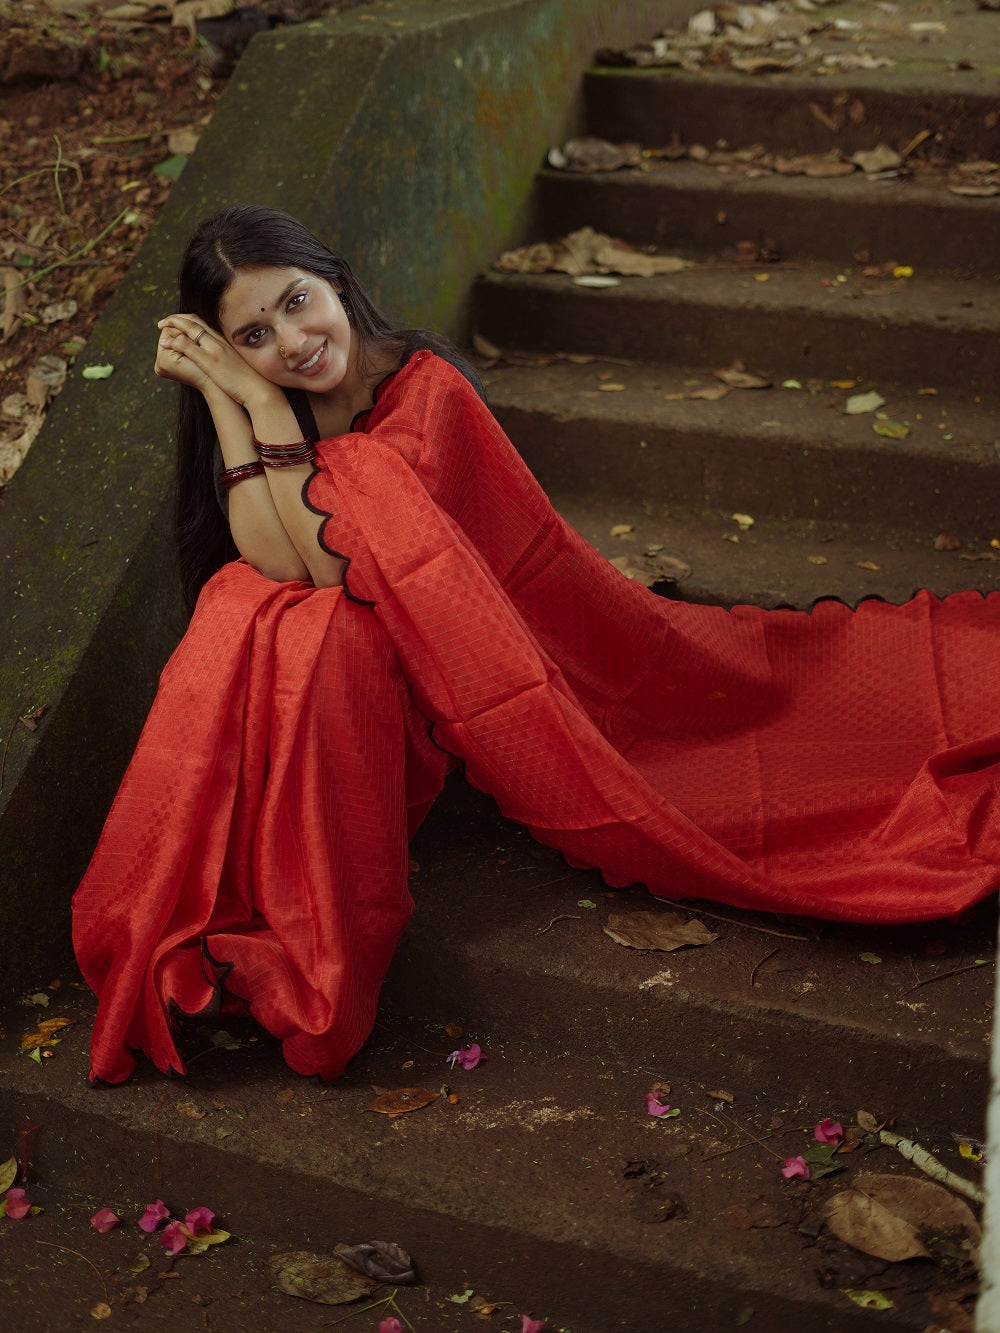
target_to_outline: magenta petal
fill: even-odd
[[[403,1328],[399,1320],[394,1317],[390,1317],[381,1321],[379,1325],[378,1333],[403,1333]]]
[[[785,1159],[782,1169],[782,1175],[787,1179],[797,1178],[810,1179],[810,1169],[803,1156],[797,1156]]]
[[[541,1333],[545,1326],[545,1320],[536,1320],[527,1315],[522,1315],[522,1324],[520,1333]]]
[[[203,1205],[189,1211],[185,1216],[184,1223],[189,1232],[197,1236],[200,1233],[206,1233],[211,1231],[215,1215],[213,1211]]]
[[[102,1208],[90,1218],[91,1224],[99,1233],[106,1234],[120,1222],[120,1217],[109,1208]]]
[[[174,1256],[186,1248],[188,1243],[188,1237],[182,1224],[178,1221],[171,1221],[163,1230],[159,1238],[160,1244]]]
[[[671,1108],[670,1104],[661,1102],[654,1093],[650,1092],[646,1094],[647,1111],[649,1115],[658,1117],[666,1114]]]
[[[154,1232],[161,1222],[170,1217],[170,1213],[161,1199],[153,1203],[147,1204],[142,1215],[138,1220],[138,1227],[147,1232]]]
[[[473,1043],[467,1047],[461,1047],[450,1054],[447,1060],[453,1068],[457,1062],[466,1070],[474,1069],[481,1061],[489,1059],[488,1055],[484,1052],[478,1043]]]
[[[826,1144],[838,1144],[843,1137],[844,1132],[841,1123],[832,1121],[829,1117],[824,1117],[814,1128],[814,1137],[818,1142]]]
[[[24,1189],[19,1187],[8,1190],[5,1195],[6,1209],[6,1216],[12,1219],[21,1219],[30,1212],[32,1206],[28,1200]]]

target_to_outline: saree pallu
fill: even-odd
[[[907,922],[956,914],[988,895],[1000,880],[1000,595],[920,593],[906,604],[821,602],[810,612],[696,606],[662,599],[624,578],[556,515],[497,423],[458,371],[424,351],[381,385],[375,405],[350,434],[322,442],[303,498],[321,516],[320,543],[349,560],[344,589],[273,583],[238,561],[207,583],[186,636],[164,671],[157,699],[73,907],[79,965],[100,999],[92,1047],[92,1077],[114,1082],[127,1078],[141,1049],[162,1069],[184,1070],[173,1036],[174,1013],[202,1013],[224,993],[246,1002],[297,1071],[335,1078],[371,1030],[380,984],[408,917],[407,842],[457,758],[471,782],[575,866],[599,868],[611,886],[643,883],[663,898],[707,898],[740,907],[852,921]]]

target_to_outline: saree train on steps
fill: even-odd
[[[994,891],[1000,878],[1000,672],[997,668],[1000,594],[918,595],[906,604],[820,602],[811,612],[709,607],[664,600],[627,580],[559,519],[493,417],[455,368],[422,351],[382,384],[374,407],[349,434],[322,442],[305,495],[324,520],[321,541],[350,560],[344,589],[270,582],[241,561],[224,567],[205,587],[186,635],[164,671],[159,693],[74,906],[77,957],[100,1002],[92,1046],[92,1077],[117,1083],[130,1075],[140,1049],[162,1070],[184,1070],[171,1033],[174,1010],[198,1014],[223,995],[245,1001],[297,1071],[336,1078],[371,1030],[380,983],[408,918],[407,842],[457,757],[471,782],[577,867],[599,867],[611,886],[645,883],[654,894],[843,920],[904,923],[954,914]]]

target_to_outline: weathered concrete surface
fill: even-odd
[[[74,377],[5,498],[0,535],[0,619],[5,635],[0,664],[0,723],[5,760],[0,806],[0,974],[11,987],[42,977],[68,941],[68,898],[82,871],[152,695],[158,670],[183,625],[169,550],[168,484],[173,391],[151,380],[156,319],[173,307],[176,271],[185,240],[199,220],[229,203],[251,200],[279,205],[296,214],[344,253],[394,317],[462,333],[471,278],[499,248],[521,238],[530,180],[548,145],[577,126],[579,76],[596,46],[642,38],[683,7],[646,0],[612,7],[599,0],[399,0],[256,38],[236,72],[189,167],[81,358],[81,364],[114,363],[113,378],[93,383]],[[47,711],[37,732],[29,732],[16,718],[43,704]]]

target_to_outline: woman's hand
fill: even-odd
[[[158,376],[174,380],[210,395],[214,388],[237,404],[245,407],[252,400],[260,402],[285,402],[282,392],[248,365],[222,336],[194,316],[174,313],[158,323],[160,331],[154,370]]]

